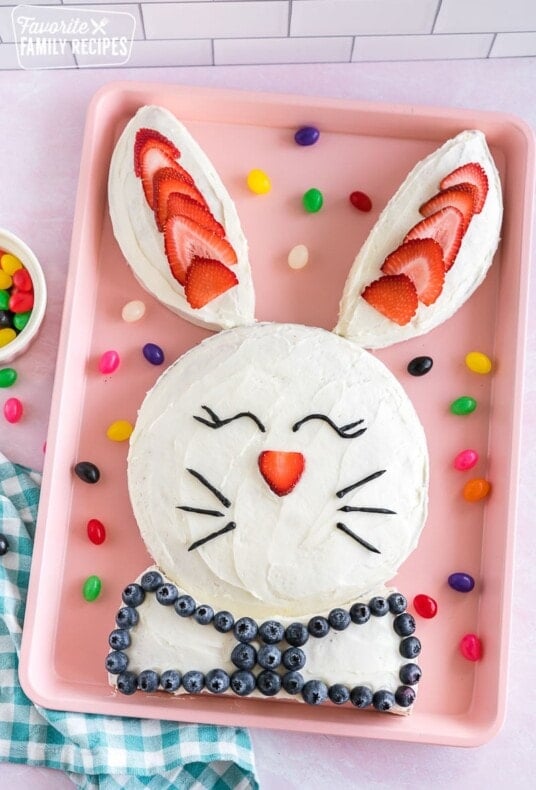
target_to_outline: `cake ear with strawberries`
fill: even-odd
[[[483,135],[480,131],[463,131],[416,165],[383,211],[354,262],[344,289],[336,332],[368,348],[379,348],[428,332],[452,316],[472,294],[486,276],[498,244],[502,217],[502,198],[499,176]]]
[[[253,323],[254,297],[246,242],[234,204],[209,159],[182,124],[169,112],[161,107],[147,106],[141,108],[126,126],[115,147],[110,166],[108,188],[109,205],[114,234],[127,261],[140,283],[167,307],[193,323],[215,329]]]

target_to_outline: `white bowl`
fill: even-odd
[[[20,239],[10,232],[0,228],[0,250],[14,255],[21,261],[31,277],[34,291],[34,303],[31,316],[25,327],[11,342],[0,348],[0,364],[9,362],[26,350],[35,337],[40,327],[45,313],[47,297],[46,281],[41,267],[37,258],[28,246]]]

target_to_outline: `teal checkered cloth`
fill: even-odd
[[[182,790],[248,790],[258,787],[249,733],[243,729],[52,711],[34,705],[23,693],[18,681],[18,662],[40,487],[40,474],[9,462],[0,452],[0,531],[8,540],[9,550],[0,560],[0,761],[46,766],[66,771],[74,784],[82,788],[101,788],[105,790],[145,788],[160,790],[175,788]]]

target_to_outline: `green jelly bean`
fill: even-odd
[[[0,388],[6,388],[12,386],[16,382],[17,378],[17,372],[12,368],[0,368]]]
[[[13,325],[18,331],[22,331],[27,324],[31,316],[32,312],[31,310],[24,312],[20,313],[16,313],[13,318]]]
[[[6,310],[9,308],[9,304],[10,294],[7,290],[0,290],[0,310]]]
[[[305,192],[302,198],[303,205],[306,211],[310,213],[316,213],[322,208],[323,204],[323,196],[319,189],[312,188]]]
[[[83,595],[86,601],[91,602],[95,601],[99,596],[101,592],[102,587],[102,583],[100,577],[93,575],[88,577],[84,583],[83,588]]]
[[[459,415],[466,415],[471,413],[477,408],[477,403],[475,399],[469,396],[461,396],[451,403],[450,407],[450,411],[454,414]]]

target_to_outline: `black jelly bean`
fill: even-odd
[[[428,373],[432,369],[433,363],[433,359],[428,356],[421,356],[413,359],[408,363],[407,368],[408,373],[414,376],[422,376]]]
[[[97,466],[91,462],[87,461],[77,462],[74,468],[75,474],[83,481],[89,484],[94,484],[98,482],[100,478],[100,472]]]

